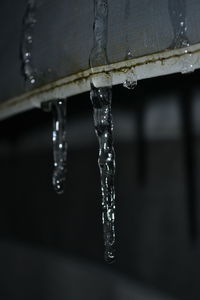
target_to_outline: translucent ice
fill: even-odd
[[[97,88],[94,83],[91,79],[91,88],[90,97],[93,107],[95,131],[99,142],[99,157],[98,162],[100,171],[101,181],[102,207],[102,218],[104,234],[105,256],[105,260],[109,262],[113,261],[115,257],[115,192],[114,185],[115,163],[115,156],[113,146],[113,137],[112,135],[113,127],[111,110],[112,94],[111,79],[109,76],[105,76],[107,79],[104,87]],[[108,64],[107,51],[108,11],[108,0],[94,0],[94,15],[93,38],[93,47],[90,56],[90,65],[92,72],[96,66]]]
[[[22,63],[22,68],[23,74],[25,78],[26,84],[31,85],[35,84],[36,81],[35,72],[33,68],[31,58],[32,60],[32,53],[33,33],[36,22],[36,1],[34,0],[27,0],[27,5],[23,21],[22,37],[21,44],[21,50],[20,48]]]

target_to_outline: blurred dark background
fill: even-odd
[[[92,109],[88,93],[69,98],[67,107],[68,141],[68,169],[65,193],[60,196],[54,192],[51,182],[53,167],[51,134],[52,126],[52,114],[36,109],[0,122],[0,188],[1,192],[0,211],[0,299],[162,299],[198,299],[200,295],[200,244],[199,240],[200,158],[200,89],[199,85],[200,71],[185,75],[174,75],[140,81],[135,90],[131,91],[119,86],[113,87],[113,108],[116,161],[116,195],[117,213],[116,217],[117,257],[115,265],[107,265],[103,258],[103,240],[102,235],[100,181],[97,161],[98,155],[98,144],[94,131]]]

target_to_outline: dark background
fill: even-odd
[[[199,85],[200,71],[190,74],[168,76],[140,81],[135,91],[129,91],[120,86],[113,87],[113,108],[116,161],[116,232],[117,244],[116,263],[108,266],[103,259],[103,240],[102,235],[100,181],[97,162],[98,154],[98,143],[94,132],[92,110],[88,93],[69,98],[67,107],[68,155],[66,188],[64,195],[56,195],[51,184],[53,167],[51,133],[52,127],[52,115],[38,109],[18,115],[0,123],[0,187],[1,194],[0,209],[0,299],[175,299],[198,299],[200,295],[200,283],[199,203],[200,193],[199,185],[200,171],[200,145],[199,141],[200,127],[200,100]]]

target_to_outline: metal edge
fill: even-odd
[[[132,59],[94,68],[93,70],[89,69],[63,78],[50,83],[18,96],[4,101],[0,105],[0,120],[2,120],[16,114],[36,107],[40,108],[42,102],[61,98],[65,98],[85,92],[90,90],[90,85],[91,79],[97,87],[105,86],[108,81],[108,76],[112,81],[112,85],[122,84],[125,81],[127,73],[131,68],[134,68],[134,72],[138,80],[182,72],[184,61],[188,59],[193,66],[193,70],[200,68],[200,43],[184,48],[164,51]]]

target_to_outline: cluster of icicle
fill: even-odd
[[[109,74],[104,74],[106,79],[104,87],[98,87],[93,76],[91,76],[91,86],[90,97],[93,109],[94,123],[95,130],[99,145],[99,152],[98,163],[100,172],[101,184],[102,212],[102,219],[104,236],[105,254],[105,260],[108,262],[113,262],[115,258],[115,190],[114,186],[115,164],[115,153],[113,145],[113,125],[111,109],[112,99],[112,80]],[[52,134],[54,166],[52,181],[55,191],[59,194],[63,193],[66,177],[67,144],[66,139],[66,109],[67,99],[58,99],[47,103],[48,111],[51,111],[53,115],[53,136]],[[93,46],[89,59],[92,75],[96,66],[108,65],[107,50],[108,18],[108,0],[94,0]],[[185,53],[189,54],[188,58],[183,61],[183,66],[182,73],[187,72],[193,69],[193,65],[190,63],[190,54],[187,49],[190,44],[186,35],[187,28],[185,14],[185,0],[169,0],[169,13],[171,18],[174,34],[174,40],[171,46],[173,49],[186,47]],[[25,79],[28,83],[34,84],[36,80],[34,70],[31,63],[32,37],[33,30],[36,22],[35,14],[36,10],[36,0],[27,0],[27,7],[24,18],[23,25],[23,37],[21,45],[22,66]],[[134,89],[137,84],[137,79],[134,68],[127,65],[126,79],[122,85],[129,89]],[[128,62],[133,56],[129,48],[130,45],[128,33],[126,32],[126,39],[127,49],[125,58]],[[130,0],[126,0],[125,18],[130,19]]]

